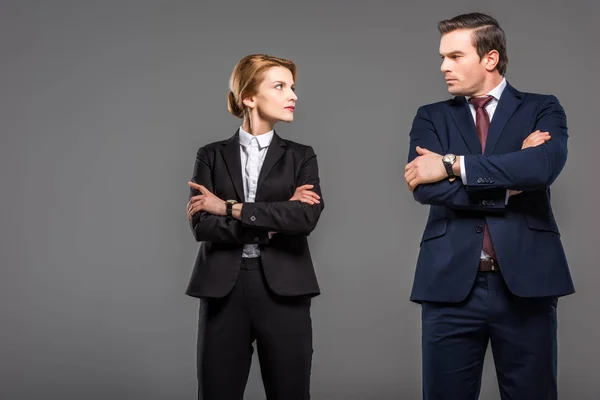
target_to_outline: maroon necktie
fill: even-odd
[[[482,150],[482,155],[484,152],[490,123],[490,119],[485,107],[493,98],[491,95],[486,97],[476,98],[470,98],[469,101],[474,107],[476,111],[476,127]],[[496,261],[496,257],[487,224],[486,222],[484,229],[483,246],[483,251]]]

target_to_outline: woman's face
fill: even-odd
[[[262,81],[259,86],[256,94],[244,99],[244,104],[251,109],[252,115],[256,112],[258,117],[262,120],[273,124],[279,121],[291,122],[294,118],[294,111],[297,98],[295,92],[295,85],[292,73],[289,69],[278,66],[268,68],[264,73]]]

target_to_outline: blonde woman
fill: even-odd
[[[311,147],[281,138],[273,129],[278,121],[293,122],[297,98],[295,91],[296,66],[292,61],[262,54],[253,54],[245,57],[236,64],[231,77],[227,108],[236,117],[242,119],[241,128],[229,139],[206,145],[198,150],[192,180],[189,184],[191,191],[187,212],[193,234],[201,244],[187,294],[202,299],[201,313],[205,313],[204,329],[199,330],[199,395],[205,400],[241,400],[246,386],[255,341],[265,390],[268,400],[302,400],[310,398],[310,374],[313,349],[310,310],[311,298],[320,293],[307,241],[307,237],[316,226],[323,208],[316,155]]]

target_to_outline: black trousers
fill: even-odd
[[[253,344],[255,340],[259,359],[263,383],[268,400],[306,400],[310,398],[310,378],[312,355],[312,324],[310,314],[311,296],[286,297],[276,295],[268,287],[264,277],[259,257],[252,259],[243,259],[242,268],[232,292],[224,298],[208,299],[204,303],[206,310],[201,310],[200,318],[204,318],[204,329],[199,330],[199,397],[203,400],[242,400],[250,369],[253,351]]]

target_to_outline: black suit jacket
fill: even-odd
[[[258,180],[255,203],[244,203],[239,137],[239,131],[228,140],[210,144],[198,149],[192,180],[202,185],[223,200],[234,199],[243,204],[241,220],[200,212],[195,214],[190,224],[195,239],[201,243],[192,275],[186,293],[191,296],[217,298],[226,296],[233,288],[239,272],[244,244],[259,244],[264,273],[269,287],[277,294],[286,296],[307,295],[315,296],[320,293],[306,237],[314,230],[324,206],[320,185],[316,155],[311,147],[283,139],[275,133],[266,155]],[[311,205],[297,201],[289,201],[297,187],[306,184],[314,185],[313,189],[321,198],[321,204]],[[268,231],[278,232],[269,240]],[[196,190],[191,190],[190,197],[198,194]]]

